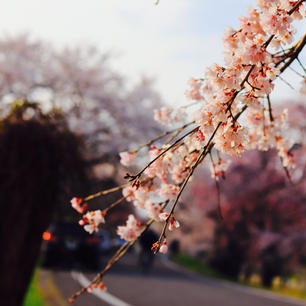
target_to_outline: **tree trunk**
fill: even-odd
[[[1,304],[7,306],[21,306],[39,254],[42,234],[50,222],[51,215],[55,202],[58,183],[54,183],[58,171],[57,159],[53,137],[48,128],[36,122],[24,122],[9,125],[2,131],[0,143],[1,147],[0,152],[0,205],[1,209],[0,222],[0,243],[3,247],[0,256],[0,269],[1,273],[0,288]]]

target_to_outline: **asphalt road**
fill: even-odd
[[[200,276],[193,273],[189,273],[176,267],[157,260],[150,274],[143,274],[137,265],[137,255],[129,254],[127,258],[123,259],[123,262],[119,263],[105,276],[104,281],[108,288],[107,296],[96,296],[92,294],[85,294],[75,301],[75,306],[99,306],[103,305],[124,306],[130,305],[133,306],[275,306],[306,305],[306,303],[257,290],[249,289],[245,287],[231,284]],[[56,285],[66,299],[74,292],[80,288],[78,276],[82,280],[90,279],[95,275],[90,273],[72,273],[68,271],[64,272],[56,271],[58,272],[52,272],[54,281]]]

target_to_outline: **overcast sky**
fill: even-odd
[[[205,67],[215,62],[222,63],[222,37],[224,30],[227,26],[237,27],[239,16],[245,13],[250,3],[256,1],[246,0],[219,0],[218,2],[209,0],[160,0],[159,5],[155,6],[153,0],[28,0],[24,1],[16,0],[10,0],[5,3],[0,12],[0,34],[15,34],[27,32],[32,33],[33,37],[47,39],[59,46],[80,44],[84,43],[97,45],[102,51],[112,51],[116,56],[113,60],[113,64],[119,72],[127,77],[133,82],[141,75],[145,74],[156,78],[156,87],[169,104],[182,104],[186,103],[184,95],[188,80],[192,77],[201,77]],[[298,97],[297,93],[287,86],[282,85],[276,96],[277,98]],[[296,83],[296,76],[289,75],[290,80]]]

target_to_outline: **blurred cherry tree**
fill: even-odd
[[[252,164],[247,164],[244,159],[234,164],[229,172],[229,178],[222,188],[225,200],[222,206],[223,221],[220,221],[216,209],[211,213],[211,217],[216,220],[216,224],[210,261],[213,266],[225,274],[235,279],[244,270],[246,278],[254,272],[260,272],[263,285],[270,286],[273,278],[277,276],[283,276],[288,271],[292,271],[306,262],[302,246],[306,244],[306,225],[305,218],[306,214],[304,184],[304,180],[299,180],[292,185],[288,183],[283,171],[275,169],[271,161],[273,156],[269,152],[263,153],[251,152],[248,157],[252,160]]]
[[[72,47],[59,50],[49,43],[41,40],[32,39],[28,34],[10,37],[3,37],[0,41],[0,96],[2,113],[5,114],[5,105],[17,99],[24,99],[41,103],[43,109],[58,108],[66,114],[69,125],[73,131],[86,137],[87,148],[92,154],[96,152],[113,153],[127,148],[132,142],[140,142],[154,136],[159,132],[160,128],[153,118],[153,108],[160,107],[162,103],[161,96],[153,89],[153,79],[143,77],[132,87],[125,78],[111,68],[112,57],[110,53],[101,53],[96,47],[83,45],[79,47]]]
[[[287,104],[291,110],[290,127],[287,131],[294,141],[290,152],[295,155],[297,169],[292,172],[292,177],[287,177],[273,151],[261,152],[250,152],[243,158],[235,160],[228,171],[225,182],[219,182],[221,190],[221,203],[217,203],[218,196],[217,189],[213,189],[212,183],[207,179],[207,172],[202,173],[198,179],[194,182],[191,191],[195,198],[193,204],[206,210],[209,217],[215,221],[215,227],[209,259],[210,263],[219,271],[232,278],[237,278],[242,271],[247,279],[253,272],[260,272],[263,285],[270,286],[273,278],[294,271],[306,262],[303,247],[306,242],[305,230],[306,226],[305,218],[306,214],[304,182],[305,184],[305,124],[301,117],[305,116],[305,106],[292,102]],[[222,220],[221,221],[218,205],[221,205]],[[202,187],[203,181],[207,188]]]
[[[273,150],[262,152],[250,151],[242,158],[233,159],[225,176],[220,175],[217,182],[219,187],[210,179],[209,167],[202,169],[195,179],[186,193],[177,214],[182,226],[173,237],[181,239],[184,250],[193,255],[203,256],[220,272],[232,278],[237,278],[242,272],[247,279],[253,273],[260,273],[263,285],[270,286],[274,276],[283,276],[296,271],[305,263],[306,258],[304,248],[306,241],[306,235],[305,156],[305,123],[306,107],[301,103],[291,101],[275,107],[275,112],[279,111],[286,105],[289,109],[290,115],[288,119],[289,125],[286,132],[291,139],[292,143],[290,153],[294,156],[296,163],[296,169],[291,172],[291,176],[287,177],[287,173]],[[209,164],[213,177],[215,171]],[[217,162],[218,157],[214,156]]]

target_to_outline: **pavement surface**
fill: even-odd
[[[99,306],[103,305],[122,306],[288,306],[292,305],[299,306],[306,306],[306,302],[288,298],[261,290],[246,287],[201,276],[181,268],[169,262],[164,262],[160,257],[155,260],[154,266],[149,274],[144,274],[137,264],[137,255],[129,254],[114,266],[104,278],[104,282],[108,288],[106,293],[100,291],[95,294],[85,294],[78,298],[74,304],[76,306]],[[69,298],[73,293],[81,288],[81,284],[84,286],[88,280],[93,278],[95,274],[78,271],[50,271],[55,284],[65,299]]]

